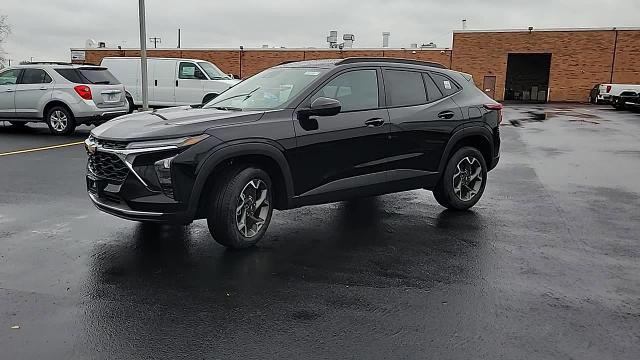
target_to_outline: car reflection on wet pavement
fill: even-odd
[[[6,359],[56,358],[103,359],[166,358],[522,358],[637,359],[640,354],[640,256],[638,241],[640,233],[640,147],[640,115],[597,107],[562,105],[509,105],[506,110],[501,164],[490,174],[485,196],[472,211],[460,213],[443,210],[427,191],[414,191],[275,213],[266,237],[255,250],[229,252],[210,239],[204,221],[185,226],[142,225],[113,218],[94,209],[86,197],[83,182],[85,156],[81,146],[0,158],[0,261],[0,346]],[[52,139],[33,129],[18,134],[0,129],[0,142],[19,148],[35,147]],[[509,120],[519,120],[519,127],[510,126]]]

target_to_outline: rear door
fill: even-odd
[[[178,66],[175,93],[175,99],[176,105],[180,105],[201,104],[204,97],[204,82],[207,81],[206,77],[200,68],[194,62],[180,61]]]
[[[176,60],[166,59],[153,59],[151,69],[152,67],[150,86],[150,104],[158,106],[174,106],[176,103]]]
[[[382,82],[378,68],[362,68],[355,70],[348,70],[336,75],[322,86],[318,91],[303,103],[300,107],[308,107],[315,98],[326,97],[339,100],[343,106],[339,115],[295,119],[294,124],[298,145],[291,158],[296,195],[310,196],[334,194],[338,199],[343,191],[358,188],[362,195],[372,185],[386,182],[386,171],[383,160],[387,155],[387,149],[389,129],[388,112],[384,107],[379,86]]]
[[[20,69],[8,69],[10,70],[0,71],[0,117],[5,118],[14,118],[16,114],[15,109],[15,92],[20,74],[22,70]]]
[[[448,94],[441,90],[427,72],[401,69],[384,69],[384,76],[386,95],[391,124],[390,144],[389,148],[392,156],[391,172],[396,180],[403,180],[412,179],[416,182],[407,181],[408,188],[417,185],[425,186],[429,184],[429,180],[436,178],[441,155],[452,130],[465,118],[457,105],[451,98],[452,92]],[[443,89],[457,89],[448,77],[447,84],[443,83]]]
[[[23,70],[23,74],[16,88],[15,97],[15,108],[17,117],[31,118],[35,118],[39,116],[39,110],[44,108],[44,104],[52,97],[54,87],[54,83],[52,79],[46,71],[42,69],[29,68]]]

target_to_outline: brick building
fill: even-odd
[[[224,71],[246,78],[262,70],[286,61],[364,56],[407,58],[441,63],[447,67],[472,74],[478,87],[499,100],[582,102],[586,100],[590,89],[597,83],[640,83],[640,29],[622,28],[602,29],[552,29],[536,30],[454,31],[452,49],[250,49],[148,49],[148,57],[196,58],[213,62]],[[139,51],[126,49],[71,49],[75,53],[84,53],[84,63],[99,64],[102,58],[109,56],[139,56]]]

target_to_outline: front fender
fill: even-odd
[[[245,141],[229,143],[225,143],[213,149],[208,157],[204,161],[200,163],[196,169],[196,177],[191,194],[188,208],[189,216],[195,218],[203,191],[209,177],[213,175],[214,168],[226,160],[236,157],[250,155],[255,155],[266,156],[273,160],[279,167],[284,180],[286,194],[287,204],[291,204],[291,200],[293,196],[293,182],[289,165],[281,149],[278,144],[268,140],[262,139],[253,139]]]

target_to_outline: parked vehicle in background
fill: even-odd
[[[256,244],[266,232],[274,209],[288,209],[302,206],[422,188],[432,190],[437,201],[445,207],[456,210],[469,209],[479,201],[487,182],[487,173],[499,162],[501,106],[475,86],[470,75],[445,69],[438,64],[392,58],[350,58],[346,59],[308,61],[285,64],[268,69],[244,81],[200,108],[180,107],[127,115],[93,130],[85,143],[88,152],[87,185],[90,198],[100,210],[127,219],[142,221],[186,223],[206,217],[213,238],[227,247],[242,248]]]
[[[622,92],[629,91],[640,92],[640,84],[601,84],[599,87],[599,93],[597,99],[610,104],[615,108],[620,110],[624,108],[624,103],[621,102],[619,98]]]
[[[61,63],[32,63],[4,69],[0,71],[0,119],[7,121],[13,126],[21,127],[30,122],[46,122],[52,134],[63,135],[72,133],[79,124],[99,124],[118,116],[126,114],[128,109],[123,86],[105,67],[77,65]]]
[[[588,102],[592,104],[599,104],[604,103],[604,101],[601,96],[599,98],[600,92],[600,88],[601,84],[596,84],[590,91]]]
[[[622,104],[623,108],[635,111],[640,110],[640,92],[629,91],[625,91],[620,94],[619,101]]]
[[[215,65],[206,61],[194,59],[170,58],[148,58],[149,106],[161,107],[200,104],[205,103],[239,82],[223,72]],[[101,62],[101,66],[107,67],[124,85],[127,92],[127,97],[131,113],[135,107],[142,105],[142,98],[141,61],[139,57],[106,57]]]

